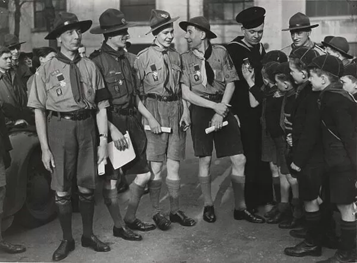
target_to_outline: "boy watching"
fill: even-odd
[[[357,64],[351,64],[346,66],[345,66],[343,75],[340,79],[343,85],[343,89],[351,94],[354,98],[355,99],[357,99]]]
[[[336,203],[341,215],[341,241],[338,249],[333,257],[323,261],[319,261],[320,263],[337,262],[356,262],[357,258],[356,251],[356,219],[353,213],[353,203],[355,196],[356,168],[356,106],[355,102],[348,93],[342,90],[342,85],[338,80],[343,74],[343,66],[341,60],[331,55],[324,55],[315,58],[309,66],[310,70],[310,81],[312,85],[313,91],[321,91],[319,98],[319,103],[322,126],[322,135],[324,150],[324,156],[329,178],[331,202]]]

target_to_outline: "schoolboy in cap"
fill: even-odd
[[[326,42],[322,42],[322,43],[326,48],[326,52],[330,55],[332,55],[338,57],[342,62],[344,66],[351,64],[351,60],[353,57],[352,55],[348,54],[349,49],[349,45],[347,41],[344,37],[333,37],[330,41]]]
[[[357,99],[357,64],[353,64],[355,63],[351,64],[350,64],[344,67],[344,73],[340,80],[341,81],[343,85],[343,89],[353,95],[354,98]]]
[[[234,81],[235,89],[231,101],[233,114],[239,118],[241,137],[245,156],[247,160],[245,168],[246,182],[246,189],[245,196],[248,209],[252,210],[273,200],[271,176],[268,162],[261,162],[261,127],[260,118],[262,109],[260,104],[254,108],[251,107],[249,101],[249,86],[244,78],[242,74],[242,64],[248,62],[255,75],[255,84],[261,87],[263,84],[261,73],[262,65],[261,61],[266,53],[263,46],[260,42],[262,38],[264,29],[265,9],[261,7],[256,6],[244,10],[236,16],[236,21],[242,25],[243,36],[239,36],[232,40],[227,46],[227,50],[233,62],[238,74],[239,79]]]
[[[54,28],[44,39],[57,39],[61,49],[57,55],[37,70],[30,93],[28,107],[35,109],[36,125],[42,151],[42,158],[45,168],[52,173],[51,188],[56,191],[55,201],[59,212],[59,219],[63,234],[63,238],[60,245],[54,253],[52,259],[58,261],[66,258],[75,247],[75,242],[72,235],[72,221],[71,191],[72,177],[76,176],[79,193],[80,212],[82,217],[83,231],[81,241],[82,247],[89,247],[99,252],[106,252],[110,250],[109,246],[98,239],[93,233],[94,197],[97,175],[97,164],[103,161],[107,156],[107,133],[108,127],[106,109],[109,105],[109,94],[99,71],[93,62],[86,58],[81,58],[77,51],[81,42],[82,34],[89,29],[92,24],[91,20],[79,21],[75,14],[66,12],[60,12],[54,22]],[[97,151],[96,119],[100,139],[99,146]]]
[[[154,212],[153,219],[159,229],[166,230],[170,228],[171,222],[177,222],[184,226],[192,226],[196,224],[195,220],[188,217],[179,208],[179,201],[180,179],[179,171],[180,163],[185,157],[186,130],[191,124],[187,102],[182,99],[180,83],[181,72],[181,56],[171,45],[174,38],[173,22],[179,17],[172,18],[168,12],[161,10],[151,10],[150,25],[151,29],[147,34],[152,33],[154,38],[152,45],[139,53],[135,62],[135,67],[137,71],[140,83],[140,92],[144,96],[145,100],[144,104],[152,116],[143,120],[144,124],[149,125],[151,130],[146,132],[148,143],[146,152],[147,158],[150,163],[153,176],[149,183],[149,188],[151,201]],[[165,159],[167,167],[167,176],[166,181],[170,202],[170,220],[167,219],[161,211],[159,203],[160,194],[162,183],[161,175]],[[130,222],[135,219],[135,207],[129,207],[125,219]],[[142,182],[132,185],[138,188],[137,192],[142,194],[146,182]],[[166,133],[162,132],[161,127],[168,127],[172,129],[171,133]]]
[[[114,222],[113,235],[129,240],[142,240],[141,236],[134,233],[131,229],[127,228],[120,214],[116,185],[121,175],[123,178],[127,174],[138,174],[136,181],[147,181],[150,177],[150,173],[145,153],[146,145],[146,136],[139,117],[137,113],[139,111],[144,117],[151,118],[152,116],[143,105],[138,96],[137,91],[137,81],[136,74],[133,68],[136,55],[124,51],[126,41],[129,37],[128,28],[133,27],[133,24],[126,22],[124,15],[120,10],[114,9],[108,9],[103,12],[99,18],[100,25],[90,30],[91,34],[103,34],[104,41],[97,56],[92,59],[98,67],[103,76],[106,85],[111,95],[108,117],[110,136],[119,150],[122,150],[128,147],[124,134],[128,131],[136,152],[136,158],[131,162],[122,168],[123,174],[120,175],[120,170],[115,170],[110,162],[106,167],[106,173],[104,182],[103,197]],[[156,226],[138,222],[136,223],[146,230],[154,229]],[[132,187],[132,191],[136,191]]]
[[[253,223],[263,223],[264,219],[248,211],[245,202],[244,192],[245,184],[245,180],[244,169],[245,161],[238,123],[228,108],[235,87],[233,81],[238,80],[238,77],[232,61],[227,51],[223,46],[210,44],[210,40],[217,37],[210,29],[209,22],[203,17],[194,17],[188,21],[180,22],[180,27],[186,31],[185,37],[188,43],[190,50],[182,54],[183,68],[183,75],[181,81],[182,85],[183,97],[191,103],[192,137],[195,156],[199,157],[199,180],[204,200],[204,204],[203,219],[210,223],[216,222],[216,218],[211,193],[211,183],[210,166],[214,141],[216,152],[218,158],[228,156],[230,157],[232,164],[232,171],[231,178],[234,194],[235,205],[234,216],[236,220],[246,220]],[[205,134],[205,129],[211,126],[216,130],[210,134]],[[228,121],[227,126],[223,127],[223,121]]]
[[[328,172],[331,202],[336,204],[341,214],[341,239],[338,250],[333,257],[319,262],[329,263],[336,262],[357,262],[356,245],[356,219],[354,213],[353,204],[355,196],[356,170],[356,163],[357,159],[356,152],[356,112],[356,103],[349,93],[343,90],[339,79],[343,74],[343,63],[337,58],[330,55],[323,55],[315,58],[309,66],[310,80],[313,91],[321,91],[318,104],[320,109],[322,135],[324,150],[324,157]]]
[[[7,122],[11,121],[11,122],[15,123],[20,120],[23,122],[24,121],[28,124],[34,124],[34,120],[32,112],[27,107],[27,102],[26,85],[21,81],[19,77],[15,71],[12,67],[11,63],[11,59],[12,55],[9,49],[3,46],[0,46],[0,92],[1,108],[3,112]]]
[[[298,12],[292,16],[289,20],[289,28],[284,29],[281,31],[290,31],[291,37],[293,43],[281,50],[289,56],[292,50],[298,47],[302,47],[303,46],[312,49],[316,50],[320,55],[325,54],[325,50],[315,43],[310,39],[311,29],[320,26],[316,24],[311,25],[309,17],[302,13]]]
[[[27,42],[20,42],[17,36],[12,34],[6,34],[4,37],[4,46],[8,48],[11,52],[12,58],[12,66],[15,70],[21,80],[22,81],[26,84],[28,79],[32,74],[32,73],[29,67],[25,65],[19,65],[19,59],[20,55],[21,45]]]

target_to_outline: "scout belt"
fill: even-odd
[[[137,109],[135,108],[122,108],[114,106],[109,107],[110,111],[120,115],[124,115],[127,116],[132,115],[136,115],[137,113]]]
[[[166,96],[162,96],[157,94],[151,93],[145,95],[147,96],[145,97],[155,99],[161,101],[167,101],[167,102],[180,100],[181,99],[179,95],[175,94]]]
[[[221,102],[222,98],[223,98],[223,94],[219,93],[215,93],[217,94],[207,94],[203,96],[202,97],[208,100],[216,102],[216,103]]]
[[[48,115],[51,116],[56,116],[64,119],[71,120],[84,120],[89,118],[93,116],[93,111],[91,110],[75,110],[77,111],[65,112],[60,112],[52,111],[48,111]]]

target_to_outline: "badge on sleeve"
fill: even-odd
[[[194,79],[195,81],[199,81],[201,73],[200,70],[200,66],[198,65],[194,65],[195,74],[194,75]]]
[[[153,80],[156,81],[158,81],[158,74],[157,69],[155,65],[156,64],[152,64],[150,67],[152,71]]]

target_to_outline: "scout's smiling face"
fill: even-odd
[[[162,46],[166,48],[168,48],[171,44],[174,38],[174,31],[173,27],[168,27],[160,31],[156,36],[156,41]]]
[[[290,32],[291,34],[291,38],[295,47],[297,47],[304,46],[305,44],[309,39],[311,32],[311,31],[298,30],[294,30]]]
[[[199,49],[202,43],[206,36],[206,33],[203,31],[193,26],[189,25],[187,27],[185,36],[184,36],[187,41],[189,48],[189,49],[193,50],[194,49]]]
[[[75,29],[70,29],[62,33],[57,39],[61,45],[61,48],[63,48],[69,51],[74,51],[78,50],[79,46],[81,42],[82,36],[81,30],[78,28],[73,28]]]

